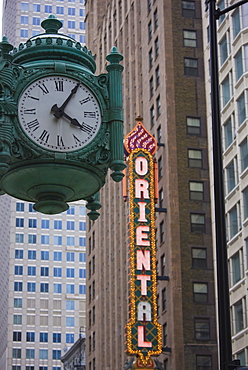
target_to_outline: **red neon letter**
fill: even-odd
[[[149,193],[148,189],[149,185],[148,181],[143,179],[135,179],[135,197],[140,199],[142,199],[140,198],[149,199]]]
[[[140,280],[141,282],[141,295],[142,295],[146,296],[147,294],[147,281],[150,281],[150,276],[148,275],[137,275],[137,280]]]
[[[146,158],[142,157],[137,157],[135,161],[135,169],[137,174],[141,176],[143,176],[147,173],[148,169],[148,164]]]
[[[137,268],[138,270],[142,270],[144,268],[146,270],[150,270],[150,252],[149,250],[145,250],[144,252],[141,250],[137,250],[136,253],[137,264]]]
[[[143,239],[148,239],[148,235],[145,233],[149,232],[150,229],[149,226],[138,226],[136,229],[136,244],[139,246],[150,246],[150,240],[145,240]]]
[[[138,346],[141,347],[152,347],[152,343],[150,342],[146,342],[144,336],[144,327],[142,326],[138,326]]]

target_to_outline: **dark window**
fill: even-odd
[[[205,231],[205,215],[203,214],[191,213],[190,217],[191,225],[191,232],[202,233],[206,232]]]
[[[13,334],[13,341],[21,341],[22,339],[22,332],[18,332],[14,331]]]
[[[148,40],[150,41],[152,37],[152,25],[151,20],[148,25]]]
[[[149,69],[151,69],[153,65],[153,54],[152,49],[150,49],[149,54]]]
[[[155,30],[158,26],[158,13],[157,8],[154,12],[154,28]]]
[[[211,356],[201,355],[196,355],[196,370],[212,370],[212,360]]]
[[[189,183],[190,199],[193,200],[203,200],[204,190],[203,183],[201,182],[190,181]]]
[[[200,340],[206,340],[210,339],[210,323],[209,319],[195,319],[194,327],[195,329],[195,339]]]
[[[184,46],[189,47],[196,47],[197,45],[197,35],[196,31],[192,30],[183,30],[183,42]]]
[[[164,241],[164,222],[163,220],[160,224],[160,243],[163,243]]]
[[[154,83],[153,78],[152,76],[149,82],[150,92],[150,98],[153,96],[154,92]]]
[[[192,76],[198,76],[198,60],[194,58],[184,58],[184,71],[185,75]]]
[[[195,1],[190,1],[182,0],[182,16],[192,18],[190,17],[195,17]]]
[[[159,191],[159,207],[162,208],[163,208],[163,189],[162,187]]]
[[[241,163],[241,167],[242,173],[248,166],[248,143],[247,138],[240,144],[240,149]]]
[[[162,291],[162,309],[163,311],[166,310],[166,289],[165,287]]]
[[[157,117],[159,117],[161,113],[161,105],[160,96],[158,96],[156,100],[156,109]]]
[[[189,149],[188,152],[188,161],[189,167],[194,167],[201,168],[202,166],[202,150]]]
[[[162,170],[162,158],[161,156],[158,160],[158,178],[161,179],[162,177],[162,173],[163,175]]]
[[[207,303],[208,301],[208,284],[206,283],[193,283],[193,290],[194,302],[199,303]]]
[[[160,73],[159,66],[158,66],[155,71],[156,83],[156,89],[160,84]]]
[[[158,56],[159,54],[159,45],[158,36],[155,40],[154,44],[155,50],[155,60]]]
[[[197,135],[201,134],[201,125],[200,118],[192,117],[187,117],[186,121],[187,127],[187,133],[189,134],[193,134]]]
[[[161,142],[162,136],[162,132],[161,127],[160,125],[157,129],[157,141],[159,145]]]
[[[192,267],[194,268],[198,268],[203,269],[207,268],[207,253],[205,248],[192,248]]]
[[[163,323],[162,330],[163,342],[163,346],[166,346],[167,344],[167,323],[165,323],[164,325]]]
[[[155,121],[155,114],[154,107],[153,105],[150,109],[150,121],[151,127],[154,125]]]
[[[147,0],[147,5],[148,13],[150,13],[152,5],[152,0]]]

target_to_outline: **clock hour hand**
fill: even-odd
[[[60,118],[63,115],[65,107],[66,107],[68,103],[71,99],[73,95],[75,95],[80,84],[80,82],[78,82],[76,86],[71,90],[71,92],[67,98],[61,106],[62,107],[58,107],[57,104],[53,105],[51,109],[51,111],[56,118]]]

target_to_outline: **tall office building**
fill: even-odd
[[[33,211],[31,204],[19,201],[5,195],[0,197],[0,237],[1,264],[0,269],[1,282],[0,317],[0,370],[60,370],[63,366],[59,358],[78,339],[80,330],[86,325],[86,226],[86,210],[83,202],[72,202],[68,211],[58,215],[50,216],[40,214]],[[84,1],[80,0],[62,1],[38,1],[4,0],[3,33],[14,46],[43,31],[39,24],[52,13],[64,23],[61,32],[67,34],[81,42],[85,43],[85,12]]]
[[[248,46],[247,42],[248,18],[248,4],[245,4],[220,17],[217,23],[218,55],[219,69],[220,99],[222,134],[223,140],[222,144],[223,156],[225,200],[227,235],[227,249],[229,269],[229,277],[233,351],[234,357],[240,359],[242,365],[248,365],[248,354],[247,337],[248,323],[247,318],[248,307],[247,296],[248,282],[247,278],[248,268],[248,151],[247,129],[248,119],[248,87],[247,83],[248,63]],[[208,12],[205,12],[203,6],[203,13],[204,44],[206,91],[206,100],[209,134],[209,138],[212,138],[211,128],[212,130],[211,116],[209,62],[210,55],[208,33]],[[221,9],[228,7],[238,1],[229,1],[219,0],[216,5]],[[210,144],[209,156],[212,156],[212,149]],[[214,208],[211,216],[214,221]],[[213,189],[211,193],[213,199]],[[211,176],[211,185],[213,181]]]
[[[86,4],[87,34],[87,45],[95,55],[99,73],[105,71],[105,58],[114,44],[123,56],[123,94],[125,135],[131,131],[135,124],[135,118],[139,115],[143,116],[143,123],[158,141],[157,159],[159,182],[159,195],[158,206],[161,212],[156,212],[157,254],[157,269],[158,273],[157,296],[159,321],[162,326],[163,340],[163,353],[158,357],[166,369],[217,369],[217,352],[215,318],[214,272],[213,268],[207,138],[202,33],[201,1],[183,0],[88,0]],[[102,210],[100,218],[95,223],[90,222],[87,237],[87,305],[88,311],[86,345],[88,370],[115,370],[122,367],[128,358],[126,351],[125,326],[128,320],[129,293],[128,288],[128,224],[129,208],[123,200],[121,186],[108,179],[101,193]]]

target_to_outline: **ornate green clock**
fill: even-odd
[[[0,192],[9,194],[19,199],[34,202],[34,208],[38,211],[49,214],[60,213],[68,208],[67,202],[83,199],[87,200],[91,218],[95,219],[98,215],[97,210],[100,206],[97,194],[105,182],[105,178],[109,168],[114,172],[110,175],[116,181],[120,181],[123,176],[122,171],[125,166],[123,159],[123,125],[121,79],[123,67],[119,64],[122,59],[115,46],[106,58],[110,63],[107,67],[108,73],[96,76],[94,58],[89,50],[67,36],[57,32],[63,24],[52,15],[41,23],[46,32],[33,37],[14,50],[5,37],[0,44],[1,55],[0,60]]]

